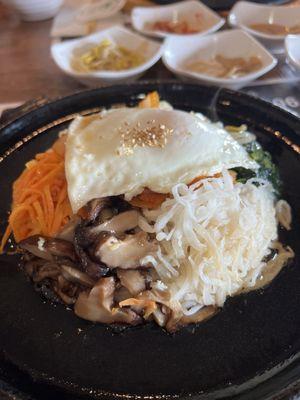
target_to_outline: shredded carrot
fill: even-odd
[[[217,178],[221,177],[221,173],[217,173],[211,176],[199,176],[193,179],[188,185],[189,186],[190,186],[204,179],[211,178]],[[233,171],[229,170],[229,173],[234,183],[236,180],[236,175],[237,175],[235,171]]]
[[[77,215],[83,219],[87,219],[88,215],[88,211],[86,207],[83,207],[79,209],[77,213]]]
[[[221,174],[219,173],[217,173],[212,176],[210,176],[200,175],[194,178],[188,185],[189,186],[190,186],[204,179],[211,178],[216,178],[221,176]]]
[[[132,198],[130,202],[130,204],[136,207],[152,209],[158,208],[166,199],[169,195],[155,192],[147,188],[145,188],[142,193]]]
[[[9,238],[12,233],[12,229],[11,229],[10,225],[8,225],[6,230],[1,241],[1,254],[3,251],[3,249]]]
[[[12,233],[17,243],[18,242],[33,235],[40,234],[47,236],[54,236],[69,220],[72,215],[72,211],[67,192],[67,185],[64,167],[64,137],[62,137],[55,142],[52,148],[45,152],[37,154],[34,160],[29,161],[26,165],[25,169],[13,185],[13,196],[12,206],[7,228],[2,239],[0,247],[0,252],[3,252],[4,246]]]
[[[141,108],[158,108],[159,106],[160,100],[158,92],[154,91],[146,95],[146,97],[141,101],[139,103],[138,107]]]

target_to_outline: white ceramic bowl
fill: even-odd
[[[115,26],[110,28],[85,37],[81,39],[69,40],[51,45],[51,54],[58,67],[67,74],[88,85],[102,84],[106,85],[110,84],[133,81],[139,77],[159,60],[163,51],[161,44],[143,37],[121,26]],[[132,51],[141,51],[146,60],[142,65],[134,68],[122,71],[110,71],[78,72],[72,68],[71,61],[75,50],[80,53],[80,48],[84,52],[84,46],[91,44],[99,44],[103,39],[107,39]]]
[[[76,17],[78,21],[84,22],[88,22],[94,20],[103,19],[111,17],[121,10],[125,4],[127,0],[99,0],[92,2],[82,2],[82,6],[78,10]]]
[[[138,31],[148,35],[162,38],[172,36],[189,36],[185,34],[181,35],[162,31],[149,29],[148,25],[150,25],[158,21],[164,20],[173,21],[181,21],[179,20],[187,21],[191,27],[195,28],[199,27],[199,23],[201,23],[201,31],[191,35],[204,35],[216,31],[222,27],[225,21],[221,17],[199,1],[195,0],[188,0],[170,5],[150,7],[137,7],[132,10],[131,17],[132,26]]]
[[[289,27],[300,24],[300,6],[276,6],[264,5],[246,1],[239,1],[233,7],[228,17],[228,22],[231,26],[240,28],[255,36],[263,43],[267,46],[273,48],[277,47],[278,48],[284,46],[284,40],[287,35],[277,35],[264,33],[250,28],[250,24],[265,23],[271,24],[271,23],[283,25]]]
[[[163,61],[166,67],[178,76],[184,79],[192,80],[234,89],[238,89],[261,76],[276,66],[277,60],[259,43],[250,35],[243,31],[237,30],[227,30],[203,37],[197,36],[190,37],[170,38],[166,40],[163,57]],[[251,56],[258,56],[262,62],[262,67],[258,70],[238,78],[218,78],[188,70],[185,64],[199,60],[209,60],[218,54],[229,58],[238,57],[247,58]]]
[[[288,60],[294,67],[300,70],[300,35],[288,35],[285,39],[285,49]]]
[[[6,4],[12,7],[19,13],[22,20],[27,21],[36,21],[45,20],[54,17],[57,13],[59,9],[63,2],[63,0],[3,0]]]

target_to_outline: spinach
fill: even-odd
[[[267,180],[273,185],[274,189],[276,195],[279,196],[281,189],[281,183],[278,169],[272,161],[271,156],[269,152],[263,150],[261,146],[258,142],[255,141],[245,145],[245,149],[246,149],[250,157],[257,162],[260,166],[257,173],[257,177]]]
[[[245,183],[250,179],[256,177],[256,173],[253,170],[242,167],[231,168],[232,171],[236,172],[237,176],[236,177],[237,182],[244,183]]]
[[[273,185],[275,194],[278,197],[281,191],[281,183],[278,169],[272,161],[270,153],[262,149],[261,145],[258,142],[254,141],[245,145],[243,145],[251,158],[256,161],[259,166],[257,173],[256,174],[253,170],[242,167],[236,167],[231,169],[237,173],[236,179],[238,182],[245,183],[250,179],[255,177],[264,179],[268,181]]]

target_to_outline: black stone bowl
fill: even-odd
[[[79,319],[62,305],[54,305],[42,299],[18,267],[18,256],[0,256],[0,346],[2,377],[6,383],[23,392],[23,398],[29,395],[36,399],[72,399],[86,397],[109,399],[191,398],[204,399],[229,398],[237,395],[239,399],[268,399],[300,378],[300,365],[298,358],[300,347],[300,181],[300,136],[300,119],[263,101],[238,92],[204,86],[171,82],[141,82],[132,84],[85,91],[35,107],[3,127],[0,133],[0,158],[1,193],[0,197],[1,227],[3,232],[11,200],[11,185],[24,168],[24,164],[38,152],[47,149],[55,140],[59,131],[66,127],[76,113],[87,114],[118,103],[137,104],[139,94],[156,90],[177,109],[200,111],[212,119],[235,125],[246,123],[265,148],[271,152],[283,180],[283,196],[291,204],[293,211],[293,229],[281,238],[295,250],[295,257],[265,289],[228,299],[224,307],[216,316],[204,323],[186,328],[172,335],[152,324],[121,330]]]

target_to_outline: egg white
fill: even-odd
[[[156,192],[163,193],[169,193],[174,185],[180,182],[188,183],[198,176],[210,176],[220,172],[225,169],[241,166],[254,169],[258,166],[248,155],[242,146],[238,144],[220,124],[216,124],[196,115],[179,110],[120,108],[89,117],[78,116],[70,125],[66,144],[66,153],[65,166],[69,197],[74,214],[90,200],[101,197],[123,195],[128,199],[139,193],[146,187]],[[162,125],[173,130],[164,147],[137,146],[133,148],[131,154],[122,151],[122,133],[138,126],[142,129],[149,123],[157,127]]]

